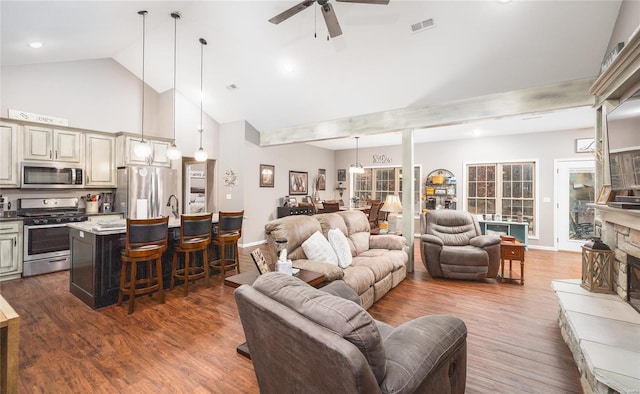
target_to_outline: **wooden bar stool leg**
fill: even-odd
[[[131,268],[130,281],[128,291],[129,297],[128,314],[132,314],[134,309],[135,295],[136,282],[137,272],[137,263],[135,260],[130,263],[131,265],[130,270]]]
[[[186,297],[188,294],[189,279],[190,271],[190,258],[191,252],[186,251],[184,254],[185,263],[184,268],[184,296]]]
[[[239,254],[238,242],[234,243],[234,255],[235,267],[238,275],[239,274],[240,274]]]
[[[175,278],[177,270],[177,258],[178,252],[174,251],[172,263],[172,267],[170,285],[170,290],[173,290],[175,285]]]
[[[156,258],[156,278],[158,286],[158,293],[160,301],[160,302],[164,304],[165,302],[163,287],[162,270],[162,261],[161,256],[160,256]]]
[[[209,270],[208,255],[208,250],[207,252],[208,247],[206,247],[202,250],[203,258],[203,268],[205,275],[205,284],[208,288],[209,286],[209,274],[210,274]]]
[[[224,280],[226,277],[226,271],[225,267],[226,255],[226,249],[227,245],[223,243],[220,248],[221,249],[220,254],[221,260],[220,268],[222,272],[222,281],[224,284]]]

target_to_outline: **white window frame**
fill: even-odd
[[[508,160],[475,161],[469,162],[463,162],[462,179],[462,185],[460,185],[460,191],[462,198],[462,209],[468,212],[467,201],[467,190],[468,177],[467,173],[469,165],[505,164],[513,164],[530,162],[534,163],[535,174],[534,179],[534,220],[535,221],[534,232],[529,234],[528,239],[539,239],[540,223],[540,178],[541,174],[539,169],[540,161],[538,158],[530,159],[517,159],[516,158]],[[495,177],[499,177],[497,173]]]
[[[420,197],[415,201],[415,196],[416,192],[421,197],[421,190],[422,186],[421,181],[423,175],[422,166],[421,164],[413,164],[414,172],[417,167],[419,172],[418,184],[412,196],[412,204],[414,207],[414,217],[418,217],[421,212],[422,204]],[[354,195],[354,178],[355,178],[353,173],[349,173],[349,193],[348,206],[351,206],[352,199]],[[375,169],[398,168],[402,169],[404,167],[401,165],[381,165],[377,166],[365,166],[364,169]],[[397,175],[396,182],[399,186],[403,180]],[[372,182],[376,182],[373,179]],[[415,186],[415,179],[414,184]]]

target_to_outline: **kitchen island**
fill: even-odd
[[[116,304],[118,298],[121,266],[120,254],[126,243],[126,220],[119,220],[107,223],[91,222],[69,223],[70,251],[71,256],[70,279],[70,292],[94,309]],[[162,259],[164,288],[168,288],[170,283],[171,265],[174,248],[180,237],[180,219],[169,219],[168,248],[165,252]],[[217,230],[218,215],[214,213],[213,219],[212,238]],[[209,251],[209,258],[213,259],[217,253],[211,244]]]

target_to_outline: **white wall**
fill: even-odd
[[[588,159],[593,158],[591,154],[575,153],[575,139],[593,137],[594,133],[593,128],[577,130],[524,134],[499,137],[483,138],[416,144],[415,149],[415,165],[421,165],[423,178],[431,171],[442,168],[452,171],[458,180],[458,200],[457,209],[464,209],[462,190],[464,179],[463,175],[465,163],[514,161],[525,160],[538,160],[538,194],[539,198],[538,215],[539,239],[530,239],[529,244],[537,246],[554,247],[554,211],[553,207],[554,189],[554,176],[553,171],[555,159],[569,159],[573,158]],[[366,167],[375,166],[372,161],[372,154],[384,154],[392,159],[391,165],[402,165],[402,147],[398,145],[378,148],[360,148],[359,153],[360,162]],[[336,168],[349,168],[355,157],[355,150],[336,151]],[[542,197],[550,197],[552,202],[542,203]],[[344,186],[349,187],[349,174]],[[345,202],[351,190],[346,190]],[[419,231],[418,223],[415,231]]]

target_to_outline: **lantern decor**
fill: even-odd
[[[582,246],[582,281],[581,286],[591,292],[604,293],[613,292],[613,262],[614,254],[612,250],[597,237],[596,237]]]

